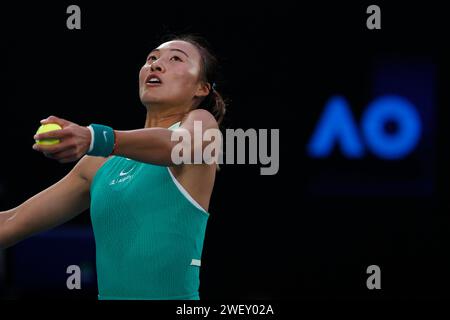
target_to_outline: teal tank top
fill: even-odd
[[[96,259],[99,299],[118,299],[125,300],[156,299],[161,300],[180,299],[199,300],[200,271],[202,251],[207,222],[209,215],[187,192],[178,182],[167,167],[149,164],[118,156],[111,156],[98,170],[93,179],[91,186],[91,203],[90,210],[96,248]],[[168,129],[179,127],[178,123]]]

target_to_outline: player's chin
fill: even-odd
[[[157,103],[161,101],[161,99],[155,96],[150,93],[145,93],[141,95],[140,99],[142,104],[146,106]]]

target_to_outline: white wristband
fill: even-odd
[[[88,153],[92,151],[94,144],[94,132],[93,128],[89,125],[87,128],[90,130],[91,136],[91,140],[89,150],[86,152]]]

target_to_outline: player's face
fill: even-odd
[[[142,102],[146,107],[156,103],[172,105],[187,105],[192,106],[194,97],[200,93],[199,88],[203,85],[199,79],[201,68],[201,59],[200,54],[195,46],[185,41],[176,40],[161,44],[160,46],[149,53],[145,65],[141,68],[139,76],[140,98]]]

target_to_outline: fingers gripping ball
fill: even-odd
[[[61,130],[63,128],[59,125],[54,123],[50,123],[48,124],[44,124],[40,126],[36,133],[37,134],[45,133],[51,131],[57,130]],[[40,140],[36,140],[36,143],[40,145],[52,145],[60,143],[60,140],[58,139],[44,139]]]

